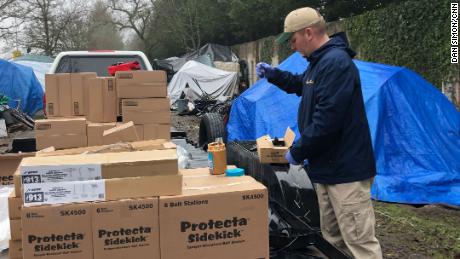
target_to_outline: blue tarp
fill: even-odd
[[[443,203],[460,205],[460,114],[453,105],[439,90],[414,72],[404,68],[355,60],[361,76],[363,94],[377,165],[377,174],[372,189],[372,198],[384,201],[417,204]],[[300,98],[292,94],[288,95],[263,79],[257,82],[234,101],[227,127],[229,140],[253,140],[268,133],[273,137],[282,137],[287,126],[294,128],[298,137],[296,119]],[[282,69],[301,74],[308,65],[307,61],[296,52],[278,66]]]
[[[31,116],[43,108],[43,96],[44,92],[32,69],[22,65],[0,59],[0,95],[6,95],[9,99],[8,106],[15,108],[18,106],[18,100],[20,100],[20,109],[24,112]]]

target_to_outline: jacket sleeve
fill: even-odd
[[[302,161],[306,159],[310,159],[330,149],[336,142],[340,136],[340,132],[344,123],[344,119],[349,106],[352,102],[352,98],[359,75],[356,68],[350,59],[332,59],[327,62],[319,69],[319,73],[315,83],[315,98],[316,102],[312,118],[312,122],[303,130],[299,140],[290,148],[291,154],[296,161]]]
[[[277,68],[275,68],[274,74],[269,78],[267,78],[268,82],[269,82],[275,85],[286,92],[290,94],[294,93],[298,96],[302,96],[302,89],[303,83],[302,85],[303,74],[295,75],[287,71],[284,71]]]

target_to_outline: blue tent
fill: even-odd
[[[354,60],[360,72],[363,93],[377,165],[377,174],[372,189],[373,198],[384,201],[416,204],[441,203],[460,205],[460,114],[442,93],[417,74],[405,68]],[[287,94],[263,79],[259,81],[237,98],[233,104],[227,129],[229,140],[253,140],[265,134],[282,137],[287,126],[294,128],[298,136],[296,121],[300,98],[292,94]],[[278,66],[282,69],[301,74],[308,65],[307,61],[296,52]]]
[[[8,97],[10,102],[7,104],[15,109],[20,101],[20,109],[24,112],[30,115],[34,115],[39,110],[43,109],[43,98],[44,92],[32,69],[22,65],[0,59],[0,95],[4,95]]]

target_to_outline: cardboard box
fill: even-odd
[[[176,149],[176,145],[173,143],[163,139],[157,139],[155,140],[137,141],[133,142],[112,144],[99,146],[95,146],[76,148],[72,149],[58,150],[42,150],[34,154],[38,157],[51,156],[74,155],[83,154],[108,153],[140,151],[158,150],[171,149]]]
[[[23,258],[22,253],[22,241],[18,240],[9,240],[9,248],[8,255],[9,259],[21,259]]]
[[[289,128],[287,128],[285,134],[284,138],[279,139],[282,145],[280,146],[275,146],[272,140],[269,135],[262,136],[256,140],[257,144],[257,149],[259,157],[261,163],[289,163],[285,158],[285,154],[291,146],[295,139],[295,133]]]
[[[86,119],[79,117],[72,118],[56,118],[44,120],[35,120],[35,133],[37,150],[47,148],[52,146],[58,149],[73,148],[78,147],[87,146]]]
[[[144,125],[135,125],[135,130],[136,128],[137,136],[140,138],[138,139],[144,140]]]
[[[59,116],[71,116],[72,114],[72,90],[71,86],[70,73],[61,73],[57,74],[54,74],[57,76],[59,92]]]
[[[24,207],[52,204],[97,201],[106,201],[133,198],[138,198],[165,195],[177,195],[182,193],[182,175],[178,174],[174,175],[164,175],[140,177],[119,178],[103,180],[80,181],[64,182],[54,182],[31,184],[23,184],[24,199],[23,197]]]
[[[22,189],[21,176],[19,170],[19,169],[14,173],[13,177],[14,187],[14,193],[15,197],[22,197]]]
[[[183,194],[179,196],[160,197],[160,247],[162,259],[179,258],[269,258],[268,227],[268,195],[267,190],[264,186],[248,176],[236,177],[227,177],[209,176],[207,177],[198,177],[184,178]]]
[[[122,108],[123,118],[123,122],[133,121],[136,124],[171,124],[170,103],[169,98],[145,98],[143,99],[123,99]]]
[[[21,217],[22,200],[20,196],[18,197],[17,198],[14,192],[12,192],[8,198],[8,208],[9,218],[12,219],[20,219]]]
[[[35,153],[9,153],[5,154],[1,154],[0,157],[0,186],[3,185],[10,185],[14,184],[13,177],[14,173],[17,169],[20,163],[24,157],[34,156]]]
[[[24,258],[44,258],[55,259],[53,258],[89,259],[93,258],[92,234],[91,223],[91,204],[86,203],[74,204],[54,206],[43,206],[24,208],[22,212],[23,226],[23,254]]]
[[[121,124],[113,128],[104,131],[103,134],[102,140],[104,145],[109,144],[114,144],[120,142],[129,142],[138,141],[140,140],[137,134],[137,132],[135,126],[133,122],[126,122],[128,123]]]
[[[117,99],[117,114],[118,116],[122,116],[122,100],[124,99],[118,98]]]
[[[85,90],[90,89],[84,87],[84,83],[85,84],[89,82],[85,79],[93,78],[97,78],[97,74],[93,72],[86,72],[82,73],[72,73],[70,76],[71,85],[72,107],[72,115],[86,115],[86,107],[89,106],[85,103],[89,100],[84,97],[90,95],[85,94]]]
[[[87,117],[89,121],[94,122],[116,122],[117,118],[116,108],[117,102],[115,83],[115,79],[112,77],[97,77],[99,78],[90,79],[88,80],[89,84],[89,108]]]
[[[171,128],[170,124],[144,124],[143,126],[144,140],[155,139],[165,139],[169,140],[171,135]]]
[[[14,241],[23,239],[22,238],[22,232],[21,219],[10,219],[10,228],[11,240],[15,240]]]
[[[118,98],[139,98],[162,97],[167,97],[167,80],[165,71],[157,70],[159,71],[119,71],[115,74],[117,85],[117,90]]]
[[[90,93],[89,95],[90,87],[91,82],[89,81],[95,79],[95,77],[89,76],[88,77],[84,77],[82,78],[84,101],[84,106],[85,116],[87,116],[89,112],[90,106],[89,99]]]
[[[127,258],[160,258],[159,237],[158,197],[133,200],[125,200],[96,203],[92,204],[92,220],[93,238],[94,258],[126,259]]]
[[[58,77],[54,74],[46,74],[45,77],[45,82],[46,104],[46,113],[47,117],[60,116],[59,101],[59,86]]]
[[[98,146],[103,145],[103,139],[102,141],[104,131],[112,128],[116,126],[116,122],[106,123],[95,123],[89,122],[87,125],[87,130],[88,146]]]
[[[35,157],[24,158],[19,167],[22,184],[36,183],[78,181],[144,176],[169,175],[178,175],[178,169],[177,154],[175,149],[168,149],[166,150],[158,150],[110,153],[78,155]]]

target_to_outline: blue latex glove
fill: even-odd
[[[292,156],[290,152],[290,150],[288,150],[285,155],[285,159],[289,162],[289,164],[295,165],[299,165],[300,163],[296,161],[295,160]]]
[[[275,68],[268,64],[263,62],[256,64],[256,73],[259,78],[270,78],[274,75],[275,69]]]

